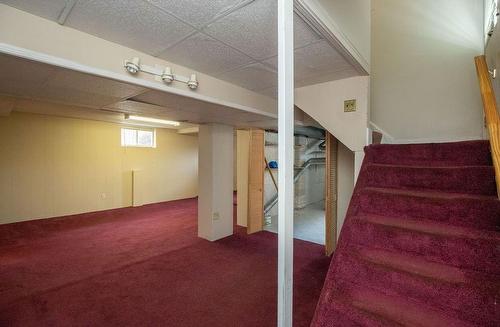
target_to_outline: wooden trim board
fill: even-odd
[[[248,198],[247,231],[248,234],[254,233],[263,230],[264,210],[264,175],[266,166],[264,154],[265,134],[264,130],[254,129],[250,131],[248,175]]]

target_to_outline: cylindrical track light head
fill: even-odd
[[[197,89],[199,83],[198,83],[197,79],[196,74],[192,74],[188,82],[187,83],[188,87],[193,90],[196,89]]]
[[[138,57],[134,57],[134,58],[125,61],[125,65],[124,65],[127,71],[131,74],[135,74],[139,72],[140,70],[140,60]]]
[[[161,76],[162,81],[168,84],[172,83],[174,80],[175,79],[173,73],[172,75],[172,71],[170,67],[166,67],[163,72]]]

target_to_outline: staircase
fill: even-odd
[[[496,196],[496,186],[489,144],[486,140],[454,143],[406,145],[370,145],[365,150],[366,155],[350,206],[316,311],[312,326],[440,326],[500,326],[500,202]]]

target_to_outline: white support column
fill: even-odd
[[[293,284],[293,225],[294,203],[294,186],[293,182],[294,172],[293,164],[294,159],[294,65],[293,0],[278,0],[278,139],[279,143],[278,154],[279,171],[278,186],[279,190],[278,205],[278,321],[278,327],[292,327],[293,318],[292,314]]]
[[[233,163],[234,159],[233,154],[233,144],[234,140],[233,127],[219,124],[207,124],[205,125],[200,125],[198,137],[199,141],[199,148],[198,177],[199,181],[198,194],[198,236],[211,241],[217,240],[233,234]]]

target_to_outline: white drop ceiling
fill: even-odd
[[[68,15],[64,25],[138,50],[219,78],[266,95],[275,96],[277,83],[276,57],[277,53],[276,0],[78,0]],[[328,43],[300,18],[296,15],[295,20],[296,64],[296,84],[301,86],[358,75],[357,71]],[[8,5],[57,22],[69,0],[0,0]]]
[[[152,90],[129,84],[28,60],[0,53],[0,70],[2,74],[0,81],[0,95],[48,102],[71,106],[76,106],[80,108],[72,113],[72,107],[66,107],[65,111],[58,111],[57,115],[82,118],[105,120],[124,122],[124,114],[135,114],[158,118],[180,121],[179,129],[191,127],[195,124],[204,123],[221,123],[236,126],[249,126],[257,122],[269,120],[268,117],[233,108],[213,104],[190,98],[164,92]],[[88,116],[82,115],[82,107],[86,108]],[[20,111],[29,111],[22,107]]]

